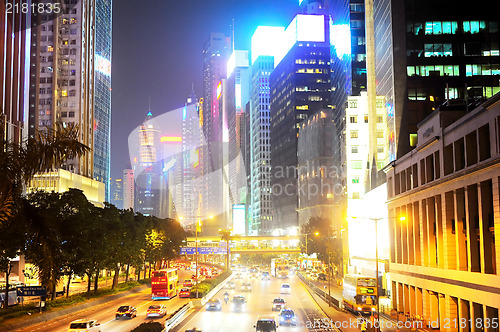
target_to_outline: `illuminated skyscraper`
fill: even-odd
[[[93,175],[94,179],[105,183],[105,197],[106,201],[110,201],[110,161],[111,153],[110,149],[111,143],[110,137],[111,119],[111,68],[112,46],[112,0],[95,0],[95,14],[96,18],[95,25],[94,88],[94,138],[93,161],[94,162]]]
[[[84,0],[76,0],[64,3],[60,14],[40,14],[32,16],[31,29],[31,60],[29,118],[29,135],[34,138],[36,130],[43,131],[59,122],[62,126],[77,125],[80,131],[80,141],[91,149],[80,157],[68,160],[61,167],[62,171],[57,170],[51,174],[39,175],[39,180],[31,182],[28,190],[39,189],[62,191],[68,186],[82,189],[89,200],[100,205],[106,200],[104,196],[104,181],[109,182],[109,174],[99,180],[94,180],[94,153],[95,146],[94,131],[96,123],[94,115],[95,87],[95,44],[94,33],[96,8],[94,1]],[[73,174],[68,181],[68,172]],[[100,151],[100,156],[104,156],[104,150]]]
[[[270,94],[269,77],[274,68],[274,62],[279,60],[281,50],[278,43],[284,32],[284,27],[277,27],[259,26],[253,34],[251,44],[251,80],[250,113],[250,166],[250,184],[251,206],[251,219],[249,230],[250,234],[269,233],[271,229],[272,212],[271,187],[271,175],[270,171],[271,163],[270,114]]]
[[[135,201],[134,210],[148,216],[153,215],[158,217],[159,211],[159,190],[158,185],[159,181],[158,177],[160,173],[157,156],[159,147],[160,139],[159,130],[156,126],[151,111],[149,111],[144,122],[140,127],[138,132],[139,148],[139,154],[138,165],[134,165],[135,186],[136,186],[135,195]]]
[[[205,44],[203,50],[203,104],[201,118],[202,125],[205,142],[202,153],[202,171],[204,176],[205,182],[203,186],[202,201],[202,215],[209,215],[218,214],[223,212],[221,192],[222,179],[212,177],[208,175],[222,168],[222,137],[223,133],[222,124],[222,104],[220,103],[222,94],[222,80],[226,78],[227,74],[227,61],[231,52],[230,37],[220,33],[210,33],[209,39]]]
[[[119,209],[123,209],[123,182],[121,178],[117,179],[111,179],[110,182],[110,202],[114,205]]]
[[[134,209],[134,204],[135,200],[134,196],[135,192],[135,186],[134,173],[133,169],[125,169],[123,172],[123,209],[127,210],[130,209]]]
[[[322,109],[331,108],[331,88],[330,55],[329,28],[329,17],[327,9],[317,2],[311,3],[309,10],[314,14],[298,14],[287,27],[284,33],[285,55],[279,63],[275,62],[275,67],[270,76],[270,117],[271,149],[273,214],[272,227],[273,232],[285,234],[292,234],[298,230],[297,204],[298,194],[296,169],[298,164],[297,157],[297,140],[299,132],[299,124],[313,114]]]
[[[227,97],[224,99],[227,104],[225,108],[227,112],[228,144],[228,154],[229,172],[228,176],[229,186],[229,205],[242,204],[247,208],[247,196],[248,190],[246,174],[246,164],[245,159],[248,146],[246,143],[246,105],[249,101],[250,83],[249,52],[241,50],[234,50],[227,63],[227,80],[225,81],[227,85]]]
[[[62,168],[88,178],[93,178],[94,132],[94,60],[94,41],[95,8],[92,1],[84,0],[77,0],[76,4],[68,5],[64,8],[64,13],[59,15],[49,14],[38,15],[33,17],[31,33],[31,59],[29,125],[29,136],[34,136],[36,130],[42,130],[46,127],[52,127],[57,121],[63,124],[76,124],[80,126],[81,142],[92,149],[81,157],[69,160],[63,164]]]

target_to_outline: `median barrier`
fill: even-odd
[[[204,306],[209,299],[213,297],[221,288],[225,286],[225,284],[233,277],[232,274],[230,276],[221,282],[213,289],[206,295],[200,299],[194,299],[184,305],[170,316],[165,323],[165,327],[164,332],[167,332],[181,322],[189,310],[199,308]]]
[[[334,306],[339,309],[341,309],[339,301],[335,298],[330,295],[325,291],[318,287],[304,276],[301,273],[296,274],[298,275],[302,282],[303,282],[307,285],[321,298],[325,301],[325,302],[330,303]]]

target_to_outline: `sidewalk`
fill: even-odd
[[[331,306],[311,288],[306,284],[304,283],[310,294],[328,318],[330,318],[341,331],[346,332],[361,332],[360,325],[357,324],[357,317],[348,311]],[[399,329],[397,327],[397,322],[389,317],[387,317],[382,314],[380,318],[381,332],[415,332],[411,330],[403,327]],[[342,302],[341,294],[342,292],[340,288],[332,283],[330,286],[330,292],[331,296],[337,299],[341,304]],[[321,290],[324,291],[323,287],[317,287]],[[365,317],[369,320],[371,317]],[[327,290],[325,294],[329,294]],[[371,330],[368,327],[368,332]]]

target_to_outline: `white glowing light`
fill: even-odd
[[[251,39],[251,59],[252,65],[259,56],[274,56],[276,62],[281,53],[283,48],[281,44],[282,44],[284,35],[285,27],[259,26],[254,33]]]
[[[95,56],[95,71],[102,73],[102,74],[107,76],[111,76],[111,62],[107,59],[97,54]]]
[[[345,55],[351,55],[351,46],[350,29],[348,24],[333,25],[330,21],[330,44],[335,47],[338,58],[342,60]]]

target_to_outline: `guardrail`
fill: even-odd
[[[305,283],[320,297],[327,303],[331,303],[334,306],[339,309],[341,309],[340,304],[340,302],[335,298],[330,295],[322,289],[318,287],[308,279],[300,273],[297,273],[297,274],[301,280]]]
[[[165,322],[165,327],[163,331],[167,332],[175,326],[181,321],[183,317],[191,307],[190,303],[186,303],[168,318]]]
[[[174,328],[177,324],[181,322],[185,315],[190,309],[201,306],[204,306],[208,300],[213,297],[216,293],[222,289],[225,285],[233,276],[232,273],[230,276],[221,282],[213,289],[203,297],[200,299],[196,299],[192,300],[188,303],[185,304],[174,313],[166,320],[165,325],[163,332],[167,332]]]

